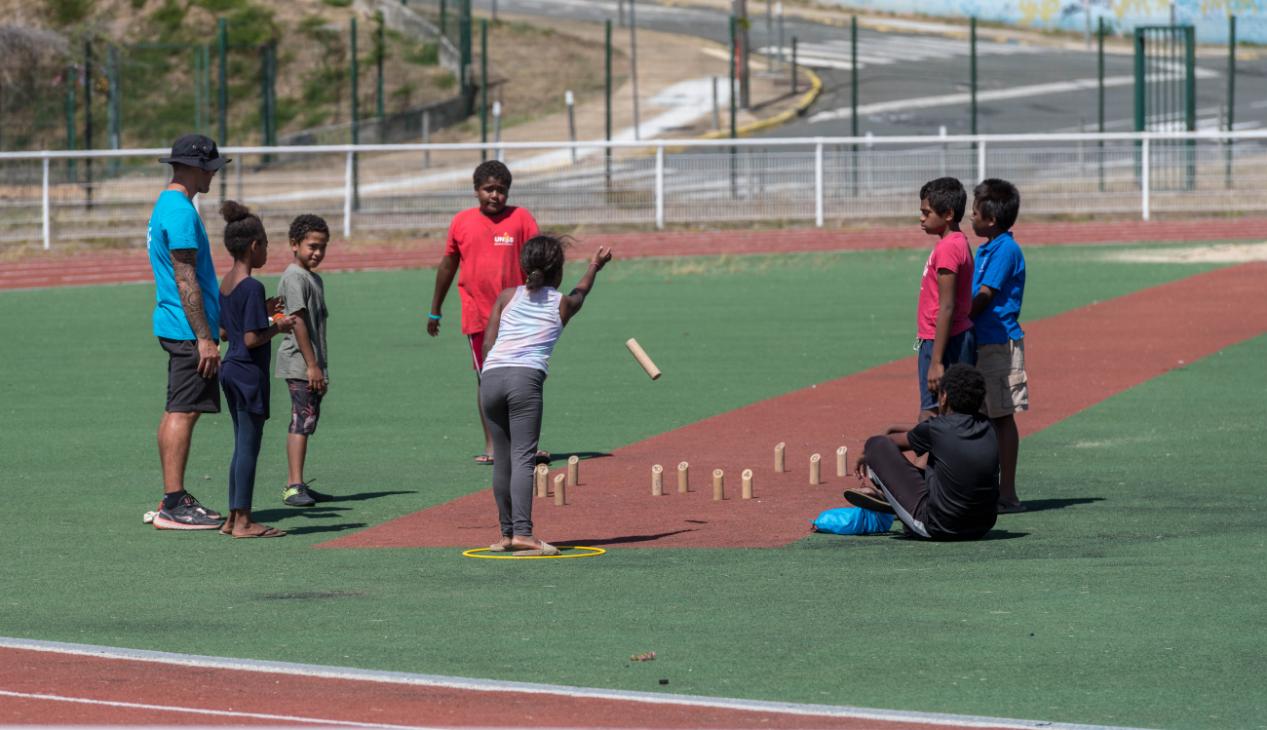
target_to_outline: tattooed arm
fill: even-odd
[[[176,249],[171,251],[174,277],[186,317],[196,337],[199,356],[198,372],[205,378],[212,378],[218,370],[220,358],[219,349],[210,330],[204,308],[202,292],[196,276],[196,249]]]

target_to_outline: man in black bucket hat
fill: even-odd
[[[176,140],[168,157],[160,158],[159,162],[198,168],[204,171],[215,172],[232,160],[220,156],[217,145],[214,140],[200,134],[187,134]]]
[[[156,528],[189,530],[214,529],[222,525],[222,515],[203,506],[184,489],[184,475],[193,429],[201,413],[219,413],[219,291],[207,233],[192,199],[199,193],[207,193],[214,176],[229,160],[221,156],[214,140],[192,133],[176,140],[169,156],[158,161],[172,165],[172,180],[156,201],[148,226],[147,247],[156,285],[156,306],[153,313],[153,331],[169,358],[166,407],[158,428],[158,443],[165,495],[151,521]]]

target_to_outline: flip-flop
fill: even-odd
[[[220,534],[225,535],[232,535],[232,526],[233,522],[232,518],[227,518],[219,530]]]
[[[495,543],[489,546],[488,551],[491,552],[511,552],[511,549],[499,542],[500,543]]]
[[[474,463],[481,465],[493,465],[494,459],[492,455],[486,454],[479,454],[474,457]]]
[[[844,499],[854,506],[873,511],[889,514],[895,514],[895,511],[889,502],[855,490],[844,490],[843,495]]]
[[[287,533],[272,527],[266,527],[263,531],[255,533],[239,534],[232,535],[235,539],[262,538],[271,538],[285,536]]]
[[[539,547],[535,549],[519,550],[512,550],[514,555],[523,557],[544,556],[555,556],[560,555],[559,549],[542,540],[538,540]]]

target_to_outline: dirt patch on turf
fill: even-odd
[[[1104,260],[1145,263],[1211,263],[1230,264],[1263,261],[1267,261],[1267,241],[1258,243],[1233,243],[1193,246],[1134,249],[1115,251],[1104,255]]]
[[[856,481],[836,474],[836,449],[844,445],[855,456],[866,438],[894,422],[908,420],[915,410],[915,362],[909,358],[748,406],[618,449],[611,457],[581,463],[579,485],[568,492],[568,505],[557,508],[551,499],[538,499],[533,513],[539,533],[556,544],[617,545],[628,547],[777,547],[805,536],[811,520],[820,510],[843,505],[839,492]],[[1027,324],[1026,351],[1033,407],[1016,419],[1023,435],[1033,434],[1125,390],[1233,344],[1267,332],[1267,298],[1260,295],[1267,264],[1251,263],[1206,273]],[[470,547],[477,536],[495,540],[498,530],[492,496],[486,490],[323,544],[330,547]],[[754,471],[755,499],[740,499],[740,474],[745,468]],[[677,493],[676,465],[688,461],[691,492]],[[652,465],[664,466],[664,496],[651,497]],[[774,472],[773,446],[785,441],[788,472]],[[723,469],[725,500],[712,499],[712,470]],[[810,484],[809,460],[814,452],[822,456],[821,483]]]

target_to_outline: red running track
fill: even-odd
[[[177,663],[180,658],[159,662],[0,647],[0,724],[45,725],[341,725],[414,727],[773,728],[817,728],[905,730],[957,727],[941,716],[934,722],[876,719],[885,711],[837,710],[834,716],[807,706],[777,712],[743,708],[736,702],[666,695],[647,700],[578,696],[579,691],[540,685],[533,691],[465,689],[436,684],[305,675],[301,670],[274,672]],[[994,725],[973,723],[971,727],[1008,727],[1004,722]]]
[[[853,250],[928,247],[929,241],[916,224],[856,230],[802,228],[766,230],[736,230],[604,233],[578,234],[583,243],[577,255],[586,255],[588,245],[611,245],[620,258]],[[1152,241],[1185,241],[1262,240],[1267,218],[1210,219],[1212,220],[1026,223],[1017,226],[1014,234],[1023,245],[1100,244]],[[147,255],[140,247],[134,249],[85,252],[53,252],[0,263],[0,289],[12,289],[152,281]],[[443,250],[443,239],[423,237],[398,247],[350,247],[336,240],[332,245],[322,271],[421,268],[435,266]],[[290,260],[287,247],[275,244],[271,260],[264,273],[279,273]],[[218,270],[223,273],[232,263],[219,246],[214,246]]]

